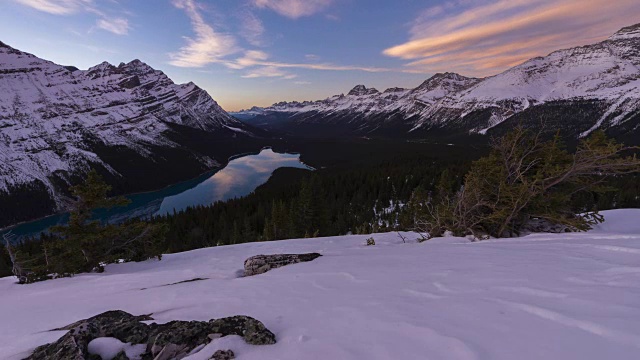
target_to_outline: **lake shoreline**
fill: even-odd
[[[103,221],[120,221],[128,219],[141,218],[165,214],[168,212],[160,213],[154,212],[150,213],[149,209],[153,210],[159,201],[161,206],[167,199],[174,198],[179,195],[193,190],[201,184],[213,178],[222,171],[228,168],[233,162],[243,158],[252,157],[258,157],[266,151],[283,156],[297,156],[297,161],[304,168],[312,171],[316,169],[300,161],[300,153],[286,152],[281,153],[274,151],[272,146],[264,146],[259,150],[232,155],[222,164],[199,174],[198,176],[153,190],[117,195],[127,197],[133,203],[126,207],[107,209],[99,209],[96,217]],[[36,226],[43,230],[15,233],[19,237],[36,235],[61,222],[66,222],[64,217],[68,215],[68,211],[63,211],[51,215],[22,222],[0,229],[0,234],[5,234],[32,224],[42,224]],[[269,179],[277,167],[270,171],[266,181]],[[251,190],[253,191],[262,184],[258,184]],[[183,207],[175,210],[180,211],[186,209]],[[159,198],[153,198],[154,194],[158,194]],[[220,199],[214,201],[225,201],[229,199]],[[201,206],[205,204],[193,204],[193,206]],[[244,196],[249,194],[240,194]]]

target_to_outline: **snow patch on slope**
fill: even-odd
[[[163,73],[138,60],[116,66],[104,62],[85,71],[71,71],[64,67],[1,44],[0,49],[0,192],[9,192],[13,187],[38,182],[44,183],[51,195],[55,195],[56,190],[51,180],[52,175],[82,172],[97,164],[116,172],[93,151],[95,144],[126,147],[153,160],[150,146],[173,147],[178,146],[164,136],[170,122],[207,131],[216,131],[222,129],[241,130],[242,124],[230,116],[203,90],[192,83],[176,85]]]

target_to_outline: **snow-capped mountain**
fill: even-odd
[[[436,74],[415,89],[392,88],[382,92],[359,85],[345,95],[338,95],[316,102],[281,102],[267,108],[258,108],[231,114],[261,125],[277,119],[291,125],[326,124],[339,124],[359,133],[374,133],[395,129],[404,134],[425,134],[432,130],[448,129],[455,132],[483,134],[503,123],[507,126],[516,122],[546,120],[551,126],[564,128],[574,137],[586,136],[595,129],[603,128],[618,135],[638,132],[640,124],[640,24],[622,29],[606,40],[596,44],[557,51],[545,57],[535,58],[495,76],[482,79],[468,78],[454,73]]]
[[[227,114],[206,92],[192,83],[176,84],[163,73],[138,60],[116,66],[104,62],[85,71],[59,65],[13,48],[0,42],[0,198],[9,198],[19,192],[38,192],[46,194],[43,208],[62,208],[64,203],[60,193],[66,189],[70,178],[81,174],[91,167],[99,167],[106,175],[126,180],[125,167],[144,172],[144,168],[134,169],[143,163],[155,163],[160,171],[179,153],[196,173],[219,164],[213,154],[199,153],[177,136],[182,130],[214,134],[220,138],[245,137],[252,135],[248,127]],[[14,211],[0,206],[0,214]],[[139,183],[131,189],[145,189]]]
[[[363,85],[358,85],[346,94],[335,95],[324,100],[299,102],[281,102],[267,108],[254,107],[251,109],[231,114],[245,120],[252,122],[265,117],[272,121],[279,115],[299,123],[319,123],[326,122],[340,125],[351,124],[358,130],[373,131],[381,125],[371,119],[381,115],[402,113],[406,115],[421,112],[426,106],[430,106],[449,95],[467,88],[477,83],[479,79],[466,77],[453,73],[435,74],[415,89],[391,88],[381,92],[374,88],[368,88]],[[386,120],[393,120],[393,116],[387,116]]]

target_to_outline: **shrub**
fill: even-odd
[[[427,201],[423,198],[423,210],[416,215],[416,229],[432,236],[442,236],[447,229],[457,236],[473,235],[477,239],[485,238],[489,235],[495,237],[517,236],[530,219],[535,218],[566,226],[576,231],[585,231],[602,220],[595,210],[582,215],[576,215],[570,204],[572,197],[581,192],[604,192],[610,190],[602,186],[609,177],[640,172],[640,160],[633,154],[638,148],[625,146],[607,138],[602,132],[597,132],[580,142],[575,153],[568,152],[558,136],[548,141],[543,141],[540,133],[533,133],[520,126],[500,139],[494,140],[490,154],[474,162],[470,170],[465,177],[464,185],[456,192],[438,194]]]

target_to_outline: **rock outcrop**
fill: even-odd
[[[248,258],[244,263],[244,276],[251,276],[261,274],[273,269],[302,262],[310,262],[323,255],[316,253],[308,253],[306,254],[286,254],[264,255],[259,255]]]
[[[143,344],[147,347],[141,357],[143,359],[164,360],[184,358],[195,349],[218,338],[230,335],[241,336],[250,345],[268,345],[276,343],[275,335],[270,331],[258,320],[245,316],[237,316],[207,321],[174,321],[164,324],[153,323],[148,325],[140,321],[154,320],[148,315],[134,316],[123,311],[109,311],[91,318],[79,321],[56,330],[66,330],[70,331],[57,341],[53,343],[38,347],[26,360],[37,360],[41,359],[56,360],[83,360],[96,358],[89,353],[88,346],[91,341],[98,338],[114,338],[124,343],[135,345]],[[234,355],[232,351],[218,351],[211,359],[233,359]],[[119,353],[117,359],[127,359],[126,353]]]
[[[211,360],[231,360],[235,359],[235,353],[231,350],[217,350],[210,359]]]

